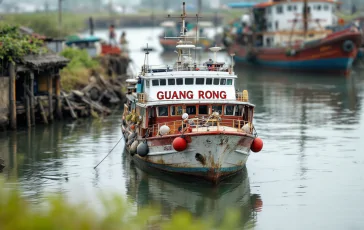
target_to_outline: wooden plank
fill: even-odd
[[[73,109],[73,106],[72,105],[66,96],[64,92],[62,92],[62,95],[66,101],[67,104],[70,109],[71,114],[72,118],[77,119],[77,116]]]
[[[48,120],[46,115],[45,112],[43,105],[40,98],[38,98],[39,107],[41,111],[41,113],[40,111],[42,117],[45,124],[48,124]]]

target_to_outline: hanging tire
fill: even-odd
[[[343,44],[343,47],[342,47],[344,51],[348,53],[353,51],[355,47],[355,46],[354,42],[350,40],[346,40]]]

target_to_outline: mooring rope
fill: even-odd
[[[119,140],[115,145],[103,159],[94,167],[95,170],[97,166],[98,168],[98,165],[102,163],[107,157],[114,149],[119,143],[123,138],[123,134]]]

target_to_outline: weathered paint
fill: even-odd
[[[226,177],[239,171],[243,168],[250,154],[250,146],[254,137],[249,135],[237,133],[232,133],[226,134],[214,132],[205,134],[201,133],[189,133],[191,140],[186,150],[179,152],[175,151],[171,144],[173,140],[177,135],[173,135],[173,137],[166,137],[148,138],[149,154],[145,158],[134,154],[133,159],[148,166],[159,170],[202,177],[208,180],[215,182],[219,181],[222,177]]]

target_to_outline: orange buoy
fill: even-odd
[[[135,129],[135,125],[131,125],[130,127],[132,131],[133,130]]]
[[[172,144],[173,148],[177,151],[182,151],[186,149],[187,147],[187,142],[184,138],[180,137],[178,137],[174,139]]]
[[[261,138],[257,137],[253,140],[253,142],[251,146],[251,150],[254,152],[258,152],[262,150],[263,146],[263,142]]]

